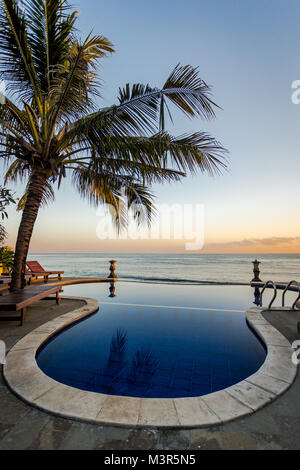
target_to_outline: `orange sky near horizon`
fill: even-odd
[[[95,253],[101,252],[114,253],[157,253],[220,254],[300,254],[300,239],[287,238],[285,239],[279,238],[262,239],[212,243],[205,243],[201,250],[189,251],[185,251],[185,243],[191,241],[175,240],[101,240],[97,240],[93,243],[83,243],[79,238],[77,241],[71,240],[62,244],[60,239],[53,235],[49,234],[47,238],[40,239],[37,237],[33,237],[30,252],[45,253],[74,253],[78,252]],[[11,240],[11,245],[14,246],[14,240]]]
[[[300,224],[290,211],[284,214],[281,225],[277,221],[278,215],[271,210],[260,213],[256,208],[256,224],[252,223],[255,207],[248,206],[247,211],[237,210],[237,206],[232,206],[226,210],[222,207],[207,207],[205,213],[204,236],[204,245],[202,249],[194,251],[185,251],[185,243],[190,243],[196,241],[192,239],[174,239],[173,231],[169,240],[156,240],[108,239],[100,240],[97,236],[96,231],[98,220],[95,209],[90,207],[85,201],[78,202],[78,216],[70,212],[66,206],[62,211],[62,205],[57,201],[46,209],[41,210],[34,230],[30,249],[31,253],[73,253],[77,252],[138,253],[227,253],[256,254],[279,253],[285,254],[300,253]],[[15,212],[14,207],[9,207],[9,220],[5,223],[8,233],[7,244],[14,247],[21,214]]]
[[[185,253],[192,254],[251,254],[255,255],[264,254],[300,254],[300,245],[296,248],[291,249],[291,248],[281,245],[271,248],[264,245],[263,244],[250,248],[245,247],[241,248],[237,245],[232,244],[230,249],[221,247],[215,248],[205,248],[199,251],[186,251],[180,246],[172,245],[164,246],[150,246],[146,250],[144,246],[135,245],[130,248],[128,246],[115,246],[108,244],[100,249],[99,248],[84,250],[75,246],[73,250],[63,250],[59,247],[55,248],[55,245],[52,250],[39,249],[39,245],[32,244],[30,251],[30,253],[139,253],[143,254],[144,253],[179,254]]]

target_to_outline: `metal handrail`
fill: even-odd
[[[262,297],[265,290],[268,286],[269,285],[271,285],[273,287],[274,291],[274,295],[268,307],[268,309],[270,309],[277,296],[277,288],[274,282],[270,280],[266,282],[261,292],[259,301],[261,308],[262,306]]]
[[[285,305],[285,295],[287,291],[288,291],[291,286],[291,285],[295,284],[298,288],[299,293],[297,298],[292,306],[292,309],[295,310],[296,305],[300,298],[300,285],[298,281],[293,280],[289,282],[289,283],[286,287],[282,295],[282,307],[286,306]]]

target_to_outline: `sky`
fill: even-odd
[[[179,183],[156,185],[152,188],[157,197],[156,204],[199,206],[203,207],[203,242],[196,250],[207,253],[300,253],[299,185],[300,165],[300,105],[292,103],[292,83],[300,78],[300,30],[299,26],[300,4],[298,0],[171,0],[144,2],[135,0],[103,2],[99,0],[81,0],[74,4],[80,14],[78,26],[83,38],[93,28],[94,32],[108,37],[115,45],[116,53],[103,60],[99,69],[102,82],[100,108],[117,102],[118,86],[139,82],[160,87],[177,63],[199,66],[200,76],[212,87],[214,101],[221,107],[214,121],[190,120],[175,111],[174,125],[168,122],[168,129],[172,136],[199,130],[209,132],[228,149],[228,169],[219,176],[212,177],[198,172],[196,176],[189,176]],[[76,194],[69,181],[64,181],[64,185],[56,194],[56,202],[40,211],[31,245],[31,252],[131,252],[179,252],[187,249],[184,237],[169,240],[98,239],[99,219],[95,208]],[[8,244],[14,245],[20,216],[10,207],[7,228],[9,233]],[[17,195],[21,195],[22,188],[17,186]]]

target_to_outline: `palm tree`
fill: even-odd
[[[211,89],[199,76],[198,69],[188,66],[177,65],[161,89],[139,84],[127,85],[119,91],[117,104],[100,109],[96,108],[96,100],[99,96],[99,78],[97,72],[97,62],[115,50],[108,38],[90,33],[85,40],[79,39],[75,25],[78,15],[65,0],[0,0],[0,79],[6,83],[6,101],[0,107],[0,152],[7,165],[5,181],[26,180],[26,191],[20,203],[23,210],[16,243],[14,267],[11,286],[12,291],[21,287],[31,237],[40,206],[54,198],[54,182],[61,184],[63,178],[70,175],[79,193],[94,203],[108,204],[115,209],[115,219],[118,225],[126,222],[120,209],[125,196],[129,207],[143,207],[134,211],[138,224],[146,219],[149,223],[153,209],[153,195],[150,188],[154,182],[178,181],[188,173],[199,169],[212,174],[225,166],[225,151],[215,139],[203,132],[197,132],[173,138],[165,129],[165,113],[172,119],[168,104],[172,103],[188,117],[200,116],[205,119],[214,118],[216,105],[211,99]]]

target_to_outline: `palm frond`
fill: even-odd
[[[40,107],[41,98],[41,89],[34,65],[31,47],[28,38],[27,24],[24,12],[19,6],[19,2],[14,0],[1,0],[0,11],[0,79],[5,81],[7,90],[17,96],[18,99],[23,100],[30,101],[34,98]]]
[[[120,113],[119,120],[125,119],[132,123],[138,129],[148,130],[153,131],[156,127],[158,113],[159,95],[159,89],[152,88],[148,85],[138,84],[133,84],[131,88],[128,82],[123,89],[119,87],[119,98],[118,96]]]
[[[100,203],[106,205],[111,215],[113,223],[118,231],[121,227],[125,227],[127,223],[127,213],[123,198],[122,197],[122,188],[126,185],[130,184],[131,179],[127,176],[123,177],[112,174],[100,174],[92,168],[81,168],[79,167],[73,170],[72,178],[74,186],[82,197],[89,200],[91,204],[98,206]]]
[[[94,158],[92,164],[89,159],[86,160],[74,159],[74,162],[70,161],[63,162],[67,169],[87,169],[94,172],[95,174],[104,176],[113,175],[122,177],[126,177],[133,181],[138,181],[145,186],[146,185],[151,185],[155,183],[170,182],[176,182],[181,180],[186,174],[175,169],[161,167],[156,164],[148,164],[142,161],[132,161],[125,158],[121,155],[119,159],[108,155],[102,157]]]
[[[28,125],[28,120],[25,112],[21,109],[14,103],[6,97],[5,103],[0,105],[0,119],[9,123],[10,126],[16,131],[28,136],[30,131],[30,127]]]
[[[95,68],[98,60],[114,50],[112,44],[107,39],[102,36],[93,36],[89,35],[82,45],[77,41],[73,42],[72,46],[69,50],[68,56],[63,65],[59,64],[51,68],[51,73],[53,74],[52,83],[49,93],[49,101],[53,112],[50,113],[50,119],[51,125],[56,125],[57,120],[68,122],[73,119],[86,114],[91,111],[94,106],[94,101],[95,97],[98,93],[97,88],[97,75]]]
[[[51,76],[50,69],[58,64],[63,64],[67,58],[71,45],[74,40],[75,24],[77,17],[77,11],[70,12],[70,6],[66,0],[57,1],[49,0],[26,0],[24,3],[24,8],[28,25],[28,36],[30,41],[34,63],[43,93],[47,93],[51,85]]]
[[[45,184],[43,195],[41,202],[41,206],[46,206],[55,200],[55,196],[53,188],[48,180]],[[21,197],[17,205],[17,211],[23,211],[27,200],[28,190],[28,184],[27,186],[24,195]]]
[[[85,40],[83,44],[83,58],[91,69],[96,70],[99,59],[105,58],[109,54],[115,52],[114,45],[105,37],[101,35],[93,35],[90,33]]]
[[[164,132],[165,124],[165,109],[172,120],[172,115],[166,101],[171,100],[185,115],[192,117],[199,116],[208,119],[215,115],[214,110],[217,106],[210,98],[211,91],[209,86],[200,78],[198,69],[188,65],[184,66],[177,65],[165,83],[162,89],[153,88],[148,85],[139,84],[127,85],[119,90],[118,104],[113,106],[101,109],[78,120],[66,132],[66,139],[73,139],[79,135],[93,143],[109,136],[142,135],[146,133],[153,134],[159,130]]]
[[[157,212],[153,203],[154,197],[153,193],[147,188],[143,185],[134,183],[124,189],[124,193],[127,200],[128,206],[128,210],[132,211],[134,219],[138,226],[140,226],[143,224],[147,224],[149,228],[153,219],[157,214]]]
[[[211,91],[210,87],[199,77],[199,69],[189,65],[181,66],[179,63],[174,69],[163,86],[162,93],[180,109],[186,115],[190,117],[198,115],[206,119],[215,117],[214,107],[219,107],[210,99]]]
[[[127,175],[117,175],[112,172],[99,174],[96,169],[88,168],[78,168],[73,171],[73,183],[83,198],[88,198],[91,203],[96,205],[105,204],[110,212],[114,225],[118,232],[127,226],[129,210],[133,212],[134,218],[139,225],[145,221],[150,224],[151,218],[155,212],[153,204],[153,195],[150,190]]]
[[[171,139],[168,151],[170,156],[170,160],[176,167],[182,171],[195,173],[199,170],[202,172],[207,172],[210,176],[220,173],[222,169],[226,169],[227,165],[227,161],[226,156],[228,152],[219,142],[208,134],[203,132],[195,132],[197,133],[187,134]]]
[[[4,105],[0,105],[0,129],[1,133],[0,138],[0,145],[9,148],[16,142],[21,142],[24,140],[31,141],[31,131],[27,113],[23,110],[20,109],[13,103],[8,99],[7,99]]]
[[[146,185],[166,181],[177,181],[189,172],[194,173],[198,170],[213,175],[226,168],[226,156],[227,152],[222,145],[208,134],[203,132],[194,133],[176,137],[171,136],[166,132],[156,134],[150,137],[106,137],[101,139],[99,143],[95,142],[87,156],[77,157],[72,162],[72,158],[66,159],[65,164],[81,162],[84,166],[84,162],[98,174],[112,171],[116,174],[126,174]]]
[[[4,184],[8,184],[6,183],[11,182],[17,183],[18,181],[23,182],[26,177],[27,180],[28,172],[28,167],[24,161],[20,159],[15,159],[9,166],[4,176]]]
[[[0,222],[0,243],[2,244],[6,238],[7,236],[7,232],[4,226]]]

